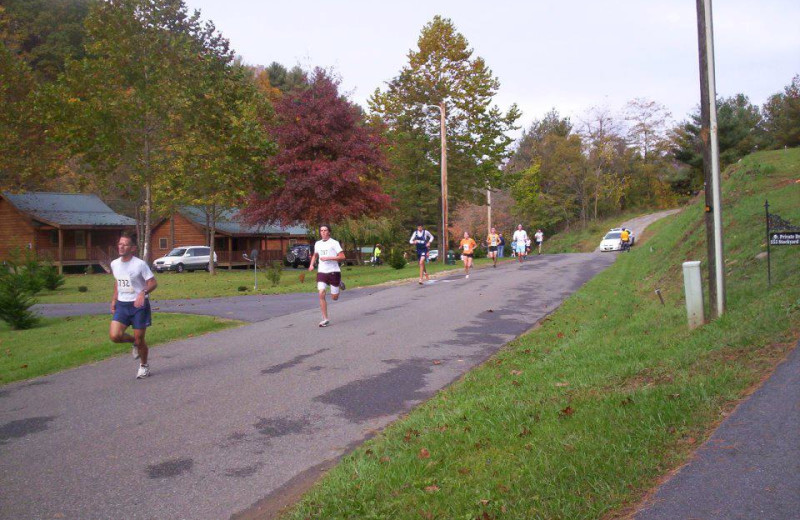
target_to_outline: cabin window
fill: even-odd
[[[168,248],[168,240],[165,236],[164,238],[159,238],[159,248],[163,250]]]
[[[86,245],[86,239],[85,232],[83,231],[75,231],[75,246],[78,247],[85,247]]]
[[[49,241],[51,245],[53,245],[57,246],[58,244],[58,231],[56,230],[51,230],[49,233]]]

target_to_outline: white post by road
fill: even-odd
[[[688,322],[690,329],[703,325],[705,321],[704,314],[704,307],[702,281],[700,266],[701,261],[688,261],[683,263],[683,271],[686,303]]]

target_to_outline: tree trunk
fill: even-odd
[[[209,230],[210,238],[210,249],[209,268],[209,272],[212,276],[216,274],[214,262],[215,248],[215,243],[216,209],[216,205],[211,205],[212,210],[211,213],[207,212],[207,219],[210,220],[210,226]]]
[[[151,181],[147,180],[145,187],[145,208],[144,223],[143,250],[143,260],[149,264],[150,246],[151,220],[152,212],[152,186]]]
[[[173,249],[175,246],[175,211],[173,211],[170,221],[170,249]]]

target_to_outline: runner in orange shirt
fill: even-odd
[[[476,242],[470,237],[468,232],[464,231],[464,238],[460,242],[460,248],[462,251],[462,259],[464,262],[466,277],[464,278],[469,279],[469,272],[473,262],[474,251],[477,246]]]

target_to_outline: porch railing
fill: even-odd
[[[98,246],[80,248],[72,247],[66,247],[62,248],[62,254],[59,258],[59,247],[40,247],[36,249],[36,253],[39,258],[49,260],[54,262],[99,263],[109,263],[112,259],[116,257],[116,251],[114,246],[105,248]]]

